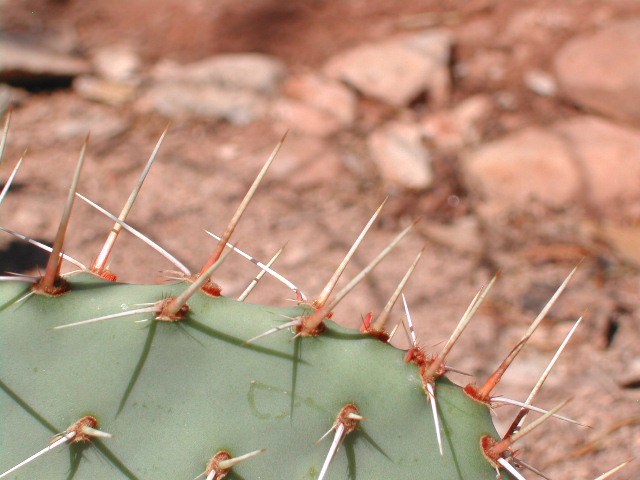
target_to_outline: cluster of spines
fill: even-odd
[[[115,281],[118,277],[109,270],[109,260],[116,240],[122,229],[129,231],[159,252],[179,269],[176,279],[192,283],[179,297],[165,298],[142,308],[59,326],[53,329],[68,328],[126,316],[152,313],[157,321],[177,322],[185,318],[189,310],[188,301],[195,292],[202,291],[209,295],[221,296],[221,288],[211,280],[212,275],[231,251],[236,251],[262,269],[238,299],[243,301],[265,273],[269,273],[293,290],[299,303],[310,307],[313,313],[295,318],[246,341],[250,343],[288,328],[294,331],[294,337],[321,335],[325,329],[324,320],[331,317],[336,306],[406,235],[418,220],[407,227],[373,260],[340,291],[331,299],[333,291],[352,256],[384,206],[384,201],[370,219],[318,297],[312,302],[291,282],[271,268],[282,249],[265,265],[229,242],[234,230],[285,139],[286,134],[282,138],[259,173],[221,237],[212,234],[218,241],[214,251],[198,274],[194,274],[170,253],[125,222],[168,131],[164,130],[140,178],[119,216],[115,216],[76,191],[89,142],[88,136],[83,146],[53,246],[49,247],[3,227],[0,229],[51,252],[45,272],[41,277],[14,275],[0,279],[32,283],[31,291],[15,303],[23,301],[33,294],[55,296],[64,295],[71,286],[60,272],[63,259],[72,262],[82,270],[91,272],[107,280]],[[500,479],[500,469],[505,468],[518,479],[526,480],[516,468],[524,467],[544,476],[541,472],[521,460],[511,448],[515,442],[552,416],[581,425],[577,422],[556,414],[569,400],[548,411],[532,406],[533,400],[582,318],[578,319],[524,403],[492,394],[501,377],[531,336],[576,271],[576,266],[533,322],[523,337],[482,387],[470,383],[463,391],[474,400],[490,407],[500,404],[518,405],[521,409],[503,438],[483,437],[479,446],[488,462],[495,468]],[[407,329],[410,346],[404,361],[417,365],[425,394],[431,405],[440,454],[444,456],[437,403],[436,380],[448,372],[457,370],[445,364],[447,356],[488,293],[497,276],[476,295],[443,349],[436,356],[430,356],[418,344],[408,306],[402,292],[421,256],[420,251],[375,322],[371,312],[366,316],[360,331],[385,343],[390,343],[400,324]],[[63,253],[63,245],[71,212],[76,195],[116,222],[101,250],[90,268]],[[88,416],[78,420],[44,449],[1,474],[1,479],[38,457],[67,442],[91,442],[92,437],[111,438],[109,434],[99,430],[96,418]],[[334,425],[325,436],[335,429],[334,438],[317,480],[323,480],[340,445],[364,418],[355,404],[347,404],[337,415]],[[206,475],[206,480],[222,480],[233,466],[266,451],[262,449],[234,457],[228,452],[220,451],[211,458],[201,476]],[[399,322],[390,332],[385,329],[391,310],[402,293],[407,323]],[[1,204],[23,161],[24,155],[17,163],[0,194]],[[11,116],[9,110],[0,144],[0,162],[6,145]],[[544,414],[526,427],[522,428],[525,417],[531,410]],[[604,480],[623,468],[627,461],[594,480]]]

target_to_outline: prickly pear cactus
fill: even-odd
[[[92,266],[70,275],[60,276],[64,235],[84,157],[83,151],[48,267],[42,277],[10,276],[0,283],[0,479],[192,479],[200,475],[209,479],[281,480],[351,479],[368,480],[398,478],[432,480],[481,480],[523,478],[522,464],[509,447],[528,429],[520,429],[527,406],[503,439],[495,432],[490,409],[498,399],[491,394],[498,378],[542,318],[543,314],[486,385],[460,387],[447,380],[445,358],[487,291],[475,299],[448,343],[438,355],[428,356],[415,342],[409,351],[399,350],[389,342],[394,332],[387,330],[385,319],[411,273],[411,269],[392,296],[387,310],[374,321],[368,316],[360,331],[346,329],[330,320],[333,306],[400,241],[406,230],[343,291],[332,295],[343,265],[316,300],[310,301],[296,289],[297,306],[278,308],[225,298],[210,277],[231,250],[227,242],[249,199],[276,153],[268,161],[204,269],[195,276],[184,267],[176,282],[157,285],[119,284],[105,266],[118,231],[134,230],[125,223],[127,207],[117,221],[109,241]],[[555,410],[538,417],[534,425],[554,414]],[[276,272],[258,262],[263,271]]]
[[[189,313],[180,322],[157,322],[148,314],[57,331],[50,328],[124,310],[130,305],[157,301],[184,291],[184,285],[141,286],[114,284],[85,273],[70,277],[71,290],[62,297],[33,296],[17,306],[9,306],[31,288],[18,283],[5,284],[2,293],[2,386],[3,394],[2,461],[5,468],[44,447],[54,435],[88,414],[114,437],[76,445],[66,454],[49,455],[16,472],[16,478],[63,478],[77,468],[77,478],[194,478],[217,451],[224,450],[236,455],[267,448],[264,454],[235,467],[243,479],[317,479],[331,441],[317,443],[346,405],[354,403],[365,420],[346,439],[326,478],[494,478],[495,473],[479,449],[482,435],[496,436],[487,407],[466,397],[462,390],[443,378],[435,385],[444,436],[443,457],[439,455],[434,424],[417,367],[403,361],[404,353],[370,336],[344,329],[329,321],[323,335],[295,339],[285,331],[250,345],[244,341],[282,323],[281,315],[294,318],[311,313],[307,307],[276,309],[198,293],[189,302]]]

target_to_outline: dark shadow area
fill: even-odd
[[[217,34],[220,50],[228,52],[243,52],[248,51],[272,54],[277,53],[280,45],[294,40],[296,28],[307,14],[304,2],[272,2],[259,2],[230,6],[223,13],[217,26],[219,30]]]
[[[347,457],[348,463],[348,480],[356,480],[356,462],[355,453],[354,449],[353,442],[349,442],[345,441],[345,452]]]
[[[109,449],[108,449],[100,439],[94,438],[92,440],[93,444],[100,453],[118,470],[127,478],[131,480],[140,480],[132,471],[128,469],[120,459]]]
[[[361,425],[355,433],[354,437],[354,441],[361,437],[368,443],[377,451],[391,462],[391,458],[382,447],[379,443],[374,440],[364,429]]]
[[[90,445],[86,443],[72,443],[69,447],[70,463],[69,472],[66,480],[72,480],[74,479],[82,461],[84,452]]]
[[[0,79],[2,82],[14,87],[22,88],[32,93],[48,92],[58,90],[65,90],[70,88],[74,78],[70,76],[39,75],[24,71],[14,70],[5,73]]]
[[[153,321],[149,327],[147,338],[144,345],[138,362],[133,372],[130,380],[120,402],[116,416],[121,413],[137,381],[149,355],[157,327],[157,322]]]
[[[19,240],[12,240],[6,247],[0,250],[0,274],[5,275],[11,273],[18,273],[33,270],[37,268],[44,270],[47,263],[49,254],[45,251]],[[43,243],[43,240],[37,240]]]
[[[16,193],[22,191],[26,188],[26,184],[21,182],[14,179],[10,186],[10,189],[8,193],[11,194]],[[6,179],[3,179],[3,181],[0,185],[0,190],[4,189],[6,185]],[[7,161],[5,157],[4,158],[3,156],[2,161],[3,162]],[[10,164],[12,160],[9,160]]]
[[[344,448],[348,463],[348,469],[347,474],[349,480],[357,480],[357,471],[355,451],[354,444],[362,438],[387,459],[391,461],[391,459],[378,443],[374,441],[372,437],[368,434],[360,427],[353,435],[347,437],[344,441]]]
[[[451,437],[448,432],[452,429],[449,423],[446,418],[439,414],[438,416],[441,422],[444,435],[443,436],[443,441],[450,447],[446,454],[451,454],[453,457],[453,463],[457,473],[460,478],[462,478],[462,473],[460,465],[461,461],[453,444]]]
[[[25,289],[21,292],[20,292],[15,296],[3,304],[0,304],[0,312],[10,307],[18,304],[24,301],[34,293],[31,290],[31,283],[25,283]]]
[[[49,422],[16,393],[8,387],[5,383],[0,380],[0,390],[3,390],[8,396],[31,416],[40,424],[54,434],[57,434],[61,431]]]
[[[221,332],[195,320],[191,319],[187,319],[182,322],[182,324],[206,335],[210,337],[238,347],[259,353],[262,353],[276,357],[292,361],[296,361],[295,356],[286,354],[278,351],[263,347],[258,346],[254,344],[248,344],[243,340],[228,334]]]
[[[635,379],[623,383],[621,384],[622,388],[629,389],[640,389],[640,379]]]
[[[301,359],[302,351],[302,341],[301,337],[295,337],[294,342],[294,359],[292,365],[291,395],[290,408],[290,420],[293,421],[294,407],[294,402],[297,390],[297,379],[299,363]]]

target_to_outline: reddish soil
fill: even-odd
[[[568,397],[574,397],[564,414],[593,426],[592,430],[552,422],[522,442],[522,457],[556,480],[590,479],[640,452],[640,310],[638,300],[640,277],[636,267],[581,233],[590,213],[577,204],[559,212],[533,212],[499,224],[482,224],[476,237],[452,227],[457,219],[474,213],[476,199],[460,182],[455,158],[437,158],[438,186],[420,194],[387,192],[362,155],[364,134],[395,112],[362,99],[359,125],[326,140],[321,147],[346,146],[352,154],[330,170],[312,164],[292,173],[276,164],[246,215],[236,236],[242,247],[264,261],[288,241],[277,269],[311,296],[317,295],[365,222],[386,195],[392,193],[387,208],[345,275],[351,277],[416,216],[424,216],[421,226],[335,311],[338,322],[355,326],[366,312],[380,310],[418,251],[426,244],[425,255],[406,291],[422,344],[429,346],[443,342],[481,285],[500,269],[503,276],[451,356],[451,363],[483,380],[498,365],[573,266],[583,260],[573,282],[497,389],[506,396],[522,400],[575,320],[584,313],[585,319],[536,403],[548,409]],[[509,93],[514,106],[497,112],[485,129],[486,140],[523,125],[540,124],[575,113],[575,108],[557,99],[536,96],[522,82],[523,73],[532,68],[547,68],[554,53],[568,37],[592,30],[610,19],[640,12],[636,1],[480,1],[306,0],[287,2],[275,0],[91,0],[7,0],[3,3],[6,34],[38,41],[69,38],[79,54],[88,54],[94,47],[123,42],[136,45],[147,67],[162,57],[191,62],[216,53],[255,51],[279,55],[293,72],[318,68],[328,57],[348,47],[396,33],[439,25],[452,29],[456,37],[455,65],[478,66],[478,56],[486,52],[507,58],[508,72],[497,82],[477,71],[455,72],[452,105],[475,93]],[[114,138],[93,142],[80,190],[111,211],[118,211],[168,120],[154,115],[136,116],[132,111],[90,103],[67,89],[31,95],[16,111],[6,155],[12,164],[27,145],[30,151],[17,183],[2,208],[3,225],[35,238],[49,240],[53,237],[70,176],[83,140],[63,137],[55,127],[95,110],[129,120],[130,128]],[[131,222],[195,270],[207,257],[214,243],[201,230],[222,231],[258,169],[281,134],[265,121],[240,128],[219,122],[191,121],[173,124],[157,163],[132,214]],[[111,266],[126,281],[154,281],[169,264],[137,240],[123,235]],[[75,207],[66,252],[89,264],[109,231],[110,222],[80,202]],[[0,259],[4,270],[34,271],[41,262],[36,253],[4,237]],[[218,280],[230,296],[237,295],[256,273],[252,265],[233,257]],[[284,304],[290,292],[271,279],[265,279],[250,300]],[[640,462],[636,461],[613,479],[640,479]],[[501,408],[496,419],[499,428],[507,427],[514,412]],[[436,238],[429,227],[438,227],[444,234]],[[461,200],[453,206],[448,201],[453,194]]]

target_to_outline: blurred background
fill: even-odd
[[[386,207],[348,269],[341,287],[417,216],[423,219],[409,237],[336,310],[336,322],[356,327],[368,311],[379,312],[419,250],[425,247],[423,258],[405,291],[421,344],[428,348],[444,342],[478,289],[500,270],[501,278],[451,357],[451,364],[484,381],[512,347],[570,270],[582,260],[577,275],[497,390],[508,397],[523,400],[577,317],[586,316],[537,402],[546,409],[573,395],[564,413],[594,427],[591,431],[556,422],[522,441],[522,457],[556,480],[591,479],[640,452],[640,225],[640,3],[630,0],[501,1],[355,0],[0,0],[0,111],[15,107],[1,174],[5,179],[27,147],[26,161],[0,212],[3,226],[51,243],[83,138],[91,132],[91,144],[79,191],[117,214],[166,126],[170,129],[129,221],[196,271],[215,245],[204,229],[220,234],[261,166],[286,130],[290,134],[234,237],[242,248],[265,262],[286,242],[287,248],[274,267],[312,297],[316,296],[373,211],[388,196]],[[111,267],[123,281],[157,282],[172,265],[127,233],[116,246]],[[87,265],[95,258],[112,224],[84,203],[76,203],[65,251]],[[6,271],[35,272],[43,268],[43,253],[4,233],[0,241],[0,267]],[[227,267],[216,278],[226,295],[237,296],[258,271],[250,262],[230,256]],[[285,305],[292,293],[273,279],[265,278],[248,300]],[[496,417],[497,427],[506,429],[515,413],[500,407]],[[637,460],[614,478],[640,479]],[[395,322],[404,315],[398,304],[392,315]]]

